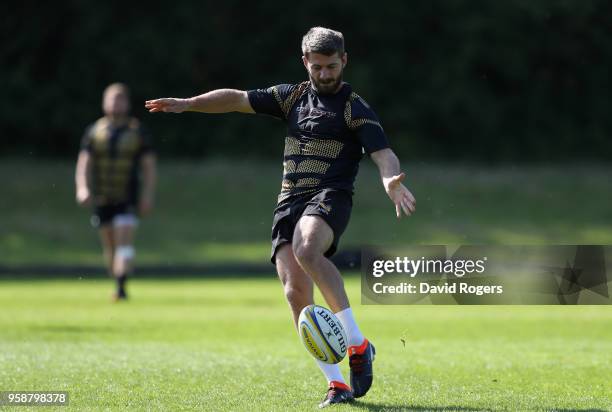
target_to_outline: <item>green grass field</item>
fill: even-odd
[[[138,279],[131,284],[131,302],[111,305],[112,281],[93,277],[58,280],[22,278],[5,273],[0,280],[0,390],[69,390],[71,407],[56,410],[280,410],[315,410],[325,391],[324,379],[295,334],[281,289],[270,265],[270,278],[232,277],[203,279]],[[579,410],[588,411],[612,410],[612,308],[608,306],[359,306],[359,281],[353,274],[346,282],[360,326],[377,346],[376,383],[369,395],[344,410],[383,411]],[[370,161],[364,161],[359,175],[351,223],[341,242],[341,249],[358,247],[364,243],[419,244],[612,244],[612,192],[608,188],[612,167],[599,165],[492,167],[405,163],[408,182],[418,201],[417,215],[398,223]],[[280,180],[280,162],[245,160],[161,161],[157,211],[139,228],[137,264],[236,262],[268,263],[270,223]],[[88,225],[89,212],[75,207],[72,162],[2,159],[0,170],[5,182],[0,202],[0,265],[59,264],[102,264],[96,233]]]
[[[3,281],[0,286],[0,390],[64,390],[70,393],[70,407],[56,410],[112,410],[313,411],[324,394],[325,383],[314,362],[296,337],[279,283],[271,272],[269,279],[137,280],[131,284],[132,301],[120,304],[110,304],[111,283],[107,280],[41,281]],[[332,410],[384,411],[407,410],[425,411],[538,410],[612,410],[612,307],[396,306],[360,306],[358,277],[348,277],[347,286],[362,328],[377,346],[378,355],[375,365],[375,384],[368,395],[349,407],[343,405]]]
[[[341,248],[358,247],[364,243],[455,244],[612,244],[612,193],[609,186],[612,167],[601,165],[526,166],[484,167],[404,162],[407,182],[417,199],[417,213],[411,218],[397,222],[393,207],[382,189],[377,171],[370,160],[364,160],[358,177],[351,221],[341,241]],[[141,225],[137,241],[139,263],[153,264],[237,261],[260,263],[268,260],[272,213],[280,185],[282,167],[280,161],[229,159],[194,161],[171,161],[161,158],[160,162],[158,199],[156,212]],[[0,175],[5,183],[0,201],[0,264],[44,263],[65,264],[75,263],[102,264],[96,232],[89,227],[89,211],[77,208],[74,199],[73,164],[65,161],[38,161],[18,159],[4,159],[0,164]]]

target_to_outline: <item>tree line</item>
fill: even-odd
[[[122,80],[132,88],[133,111],[151,131],[157,151],[165,155],[192,156],[226,155],[281,158],[284,132],[283,122],[243,115],[150,115],[142,109],[144,99],[165,96],[186,97],[220,87],[250,89],[303,81],[306,75],[300,60],[300,39],[310,26],[324,25],[344,32],[349,60],[344,77],[378,114],[398,154],[411,159],[469,160],[490,162],[610,159],[612,152],[612,131],[610,71],[612,67],[612,2],[601,0],[519,0],[498,2],[486,0],[387,1],[378,3],[347,1],[295,4],[266,1],[246,2],[233,0],[224,2],[188,1],[145,7],[119,2],[59,1],[33,5],[28,2],[11,2],[2,20],[0,126],[0,153],[15,155],[74,156],[84,128],[100,115],[101,92],[106,84]]]

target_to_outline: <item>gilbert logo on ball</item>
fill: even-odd
[[[298,324],[299,332],[303,343],[307,350],[316,358],[326,363],[333,364],[339,363],[345,357],[347,348],[347,339],[346,334],[342,325],[338,318],[329,310],[323,307],[316,305],[309,305],[302,310],[299,317]]]

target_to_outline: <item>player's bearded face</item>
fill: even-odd
[[[327,56],[316,53],[309,53],[308,57],[304,57],[304,63],[309,75],[310,80],[319,94],[332,94],[338,91],[342,83],[343,77],[343,69],[346,62],[346,54],[342,57],[337,54],[331,56]]]

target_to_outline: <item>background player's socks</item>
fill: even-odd
[[[128,275],[124,274],[116,277],[117,287],[117,297],[122,298],[128,297],[127,296],[125,289],[125,285],[127,280],[127,276]]]
[[[358,346],[362,344],[365,339],[356,323],[352,313],[352,309],[349,307],[335,314],[341,322],[347,334],[348,341],[348,346]]]
[[[316,359],[315,360],[319,367],[327,379],[328,383],[332,382],[336,382],[346,384],[341,372],[338,364],[331,364],[325,363]]]

